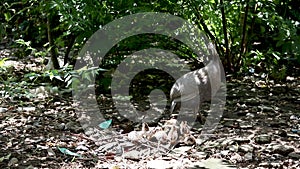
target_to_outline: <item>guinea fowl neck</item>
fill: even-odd
[[[218,60],[218,56],[216,52],[214,53],[213,51],[213,54],[211,56],[212,58],[207,66],[204,67],[205,71],[209,74],[208,75],[210,81],[211,87],[211,96],[214,96],[220,87],[221,85],[221,68],[220,63],[221,65],[219,58]]]

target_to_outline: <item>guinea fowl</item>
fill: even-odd
[[[189,134],[190,134],[190,130],[188,124],[187,126],[187,121],[182,121],[180,124],[180,134],[184,135]]]
[[[178,134],[176,126],[172,126],[169,132],[167,137],[171,144],[172,145],[174,145],[178,140],[177,141],[178,137]]]
[[[213,97],[221,86],[221,68],[217,53],[211,44],[208,46],[209,54],[207,57],[211,58],[210,62],[204,67],[200,69],[185,74],[178,79],[177,79],[175,83],[172,87],[170,92],[171,106],[171,113],[179,109],[187,108],[190,110],[185,112],[184,116],[189,116],[187,115],[192,113],[193,119],[197,119],[194,117],[197,116],[199,109],[200,103],[211,100],[212,95]],[[185,118],[181,120],[186,120]]]
[[[128,134],[128,139],[134,142],[140,141],[140,140],[144,138],[144,136],[147,132],[148,130],[149,132],[149,127],[147,123],[142,123],[142,130],[140,131],[132,131],[129,133]]]

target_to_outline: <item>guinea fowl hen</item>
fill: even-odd
[[[184,118],[190,119],[196,119],[199,109],[200,103],[211,100],[211,97],[213,97],[221,86],[221,64],[219,60],[218,56],[211,43],[208,47],[209,54],[207,57],[211,59],[208,64],[204,67],[200,69],[185,74],[178,79],[177,79],[175,83],[172,87],[170,92],[171,106],[171,110],[170,108],[171,113],[179,109],[184,112]],[[187,119],[183,119],[181,121],[185,120]]]

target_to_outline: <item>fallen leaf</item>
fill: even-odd
[[[105,129],[109,128],[112,122],[112,119],[105,121],[99,124],[99,127],[103,129]]]
[[[169,161],[161,160],[151,160],[153,161],[148,161],[147,164],[147,168],[154,169],[164,169],[172,167]]]
[[[193,164],[198,167],[202,167],[210,169],[231,169],[235,168],[235,167],[228,165],[230,164],[225,164],[221,159],[211,158],[210,159],[199,161],[201,162],[199,162]]]
[[[0,163],[4,161],[4,160],[8,160],[10,158],[11,154],[10,152],[8,155],[0,157]]]
[[[51,149],[53,148],[48,148],[47,151],[48,155],[51,156],[55,156],[55,152]]]
[[[70,155],[73,156],[81,157],[82,156],[78,154],[71,151],[66,148],[62,148],[58,147],[59,151],[63,153],[64,154]]]

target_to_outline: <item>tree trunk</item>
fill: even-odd
[[[225,56],[227,64],[227,68],[232,72],[234,71],[232,65],[232,59],[230,55],[229,42],[228,43],[227,28],[227,23],[225,13],[224,5],[223,0],[220,0],[222,22],[223,31],[225,44]]]
[[[51,20],[52,20],[50,15],[52,14],[48,14],[47,19],[47,30],[48,40],[50,48],[51,60],[53,64],[53,68],[55,69],[59,69],[60,67],[58,60],[58,56],[55,45],[53,40],[51,26]]]
[[[246,30],[247,22],[249,7],[249,0],[247,0],[246,3],[245,12],[243,20],[242,37],[240,50],[240,54],[236,62],[237,64],[235,66],[236,69],[240,67],[242,63],[242,56],[246,53],[247,49],[247,44],[246,37],[247,33]]]
[[[74,44],[76,39],[76,36],[72,34],[71,33],[70,38],[66,51],[64,58],[64,65],[66,65],[69,61],[69,55]]]

